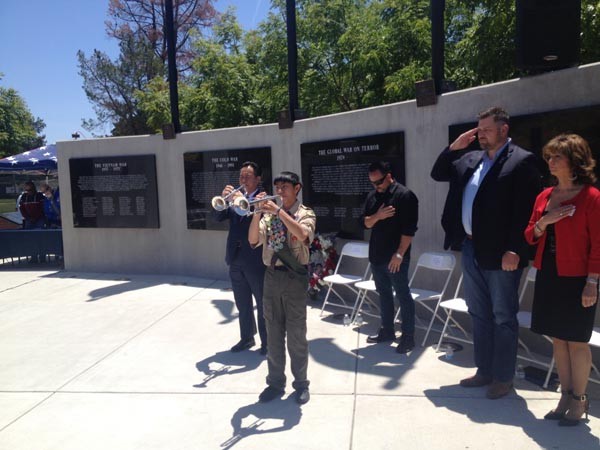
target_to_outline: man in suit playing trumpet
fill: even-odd
[[[283,395],[286,382],[285,370],[286,352],[286,337],[292,373],[294,377],[292,385],[295,390],[295,399],[300,405],[308,402],[310,397],[308,387],[310,382],[307,378],[308,352],[306,316],[306,294],[308,279],[309,246],[315,235],[316,217],[313,210],[301,204],[297,197],[302,187],[298,175],[292,172],[281,172],[274,180],[275,192],[281,201],[278,205],[273,199],[258,203],[249,229],[248,240],[252,249],[262,245],[262,259],[266,268],[264,290],[264,314],[267,327],[269,348],[267,386],[259,396],[259,402],[267,402]],[[260,193],[258,199],[265,197],[265,193]]]
[[[262,302],[265,267],[262,262],[260,249],[251,248],[247,239],[251,217],[237,215],[233,209],[226,206],[222,211],[215,212],[215,218],[219,221],[229,220],[230,226],[227,242],[226,257],[236,306],[239,312],[240,341],[231,348],[231,352],[239,352],[255,346],[254,336],[257,330],[257,322],[261,343],[260,354],[267,355],[267,333],[264,319]],[[263,190],[260,186],[262,172],[260,166],[256,162],[247,161],[242,164],[240,171],[239,181],[241,189],[236,190],[232,185],[226,185],[222,192],[222,198],[231,203],[237,198],[244,197],[250,201]],[[256,301],[257,311],[257,321],[254,316],[253,295]]]

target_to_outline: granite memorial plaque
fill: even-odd
[[[302,177],[303,185],[303,202],[313,208],[317,216],[317,232],[337,232],[341,238],[362,239],[364,235],[364,228],[361,222],[364,203],[367,193],[373,189],[368,177],[368,167],[372,161],[385,160],[391,163],[394,179],[404,184],[405,176],[404,132],[399,132],[301,144]]]
[[[228,229],[228,221],[219,222],[214,219],[214,210],[211,205],[211,199],[215,196],[220,196],[224,187],[228,184],[237,188],[239,184],[239,175],[242,164],[247,161],[254,161],[262,167],[262,184],[268,193],[272,195],[271,152],[270,146],[259,148],[194,152],[184,153],[184,164],[187,218],[188,229],[200,229],[223,230]]]
[[[136,155],[132,156],[98,157],[90,158],[73,158],[69,160],[72,195],[73,223],[75,228],[159,228],[159,217],[155,155]]]

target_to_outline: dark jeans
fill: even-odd
[[[464,286],[465,298],[473,324],[474,357],[478,375],[492,376],[494,380],[502,382],[512,381],[515,371],[519,328],[517,317],[519,307],[518,298],[518,290],[522,269],[511,271],[481,269],[475,260],[472,240],[467,239],[463,245],[462,256],[462,265],[464,276]]]
[[[262,345],[267,345],[267,335],[263,312],[263,287],[265,267],[263,264],[254,264],[242,261],[240,258],[236,258],[229,268],[229,272],[236,306],[239,312],[239,320],[240,336],[242,340],[247,340],[253,337],[256,333],[257,328],[254,313],[253,295],[256,301],[257,310],[258,330]]]
[[[395,313],[394,302],[394,291],[399,303],[401,319],[401,330],[403,334],[414,335],[415,325],[415,304],[410,292],[408,285],[408,271],[410,263],[410,256],[406,254],[400,266],[399,272],[391,273],[388,269],[388,264],[372,264],[371,266],[373,277],[380,300],[381,327],[387,332],[394,332],[394,317]]]

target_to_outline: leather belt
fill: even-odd
[[[466,238],[470,240],[474,239],[473,238],[473,236],[469,234],[466,234]]]

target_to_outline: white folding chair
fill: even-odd
[[[456,258],[452,253],[446,252],[424,252],[418,259],[417,264],[409,281],[409,285],[412,297],[414,301],[422,306],[432,313],[431,319],[427,327],[423,327],[426,331],[422,344],[424,346],[436,317],[443,324],[445,321],[437,313],[440,302],[447,288],[456,263]],[[418,288],[413,285],[416,275],[424,270],[433,271],[445,273],[445,278],[443,288],[438,291]],[[398,321],[401,310],[398,309],[394,322]],[[427,302],[435,301],[435,307],[430,307]]]
[[[546,363],[534,357],[527,346],[519,339],[520,346],[524,348],[528,354],[527,356],[518,355],[520,359],[538,364],[548,368],[543,387],[547,389],[555,364],[555,358],[552,356],[550,363]],[[529,283],[534,283],[535,281],[537,270],[532,266],[528,271],[526,280],[522,289],[519,299],[519,303],[521,304],[526,290]],[[531,312],[525,311],[519,311],[518,316],[519,326],[525,328],[529,329],[531,325]],[[592,335],[588,344],[593,347],[600,347],[600,327],[595,327],[592,332]],[[592,369],[596,376],[595,379],[590,373],[589,381],[600,384],[600,371],[596,365],[592,363]],[[547,340],[552,344],[552,340],[549,336],[541,335]]]
[[[459,296],[459,292],[463,279],[463,275],[461,274],[454,298],[441,302],[440,307],[444,309],[447,314],[446,322],[436,349],[438,351],[443,338],[446,337],[463,342],[472,343],[472,340],[459,338],[446,334],[445,332],[449,322],[451,320],[456,324],[466,337],[469,335],[466,332],[451,316],[453,312],[468,313],[468,308],[465,300]],[[536,269],[532,267],[527,272],[526,279],[520,292],[519,297],[519,305],[521,305],[529,284],[535,281]],[[519,311],[517,315],[519,326],[525,328],[530,328],[531,322],[531,312],[525,311]],[[526,344],[519,338],[519,345],[523,347],[530,356],[530,358],[524,357],[522,359],[548,366],[539,360],[533,358],[531,352]],[[548,337],[544,336],[546,339],[550,340]]]
[[[436,348],[436,352],[439,351],[442,342],[444,338],[448,338],[465,343],[472,344],[472,340],[466,330],[452,316],[453,312],[468,313],[468,309],[465,299],[459,296],[463,280],[463,275],[461,274],[456,288],[454,298],[440,302],[440,307],[446,312],[446,319]],[[464,337],[459,337],[452,334],[446,334],[447,331],[451,320],[454,326],[460,330],[463,333]]]
[[[600,348],[600,327],[594,327],[589,343],[590,346]],[[592,362],[592,373],[595,373],[596,377],[593,377],[591,373],[588,378],[589,381],[600,385],[600,371],[596,365]],[[555,360],[553,356],[549,368],[544,384],[544,388],[548,387],[549,380],[555,364]]]
[[[328,290],[320,314],[322,316],[324,309],[327,304],[332,304],[339,307],[350,309],[354,312],[357,303],[359,299],[359,291],[355,288],[354,283],[365,279],[369,269],[368,257],[369,247],[368,243],[351,241],[344,244],[337,264],[335,269],[334,274],[324,277],[323,280],[328,286]],[[366,262],[365,269],[362,276],[344,273],[339,272],[343,261],[347,260],[348,258],[352,258],[356,261]],[[335,290],[334,285],[344,286],[356,295],[355,300],[352,306],[348,305],[341,294]],[[329,301],[329,297],[332,292],[339,299],[341,303]]]
[[[589,343],[590,346],[600,348],[600,327],[594,327]],[[592,363],[592,368],[596,375],[596,378],[589,376],[589,381],[593,382],[600,385],[600,371],[596,365]]]
[[[377,294],[375,283],[371,276],[369,279],[353,283],[358,290],[358,301],[356,302],[356,306],[353,312],[352,322],[354,322],[359,312],[375,317],[379,317],[379,305],[374,301],[369,298],[369,294],[373,293]],[[366,304],[368,307],[368,311],[363,309]],[[377,310],[377,314],[372,312]]]
[[[525,350],[526,354],[518,354],[517,357],[522,360],[539,365],[548,369],[545,380],[544,387],[547,387],[552,372],[552,368],[554,364],[554,358],[553,356],[550,363],[545,362],[534,355],[524,341],[519,336],[519,346]],[[530,267],[527,271],[525,280],[521,289],[519,296],[519,305],[521,306],[526,293],[530,284],[534,284],[535,282],[537,270],[533,267]],[[520,328],[530,329],[531,325],[531,311],[518,310],[517,317]],[[542,335],[542,337],[552,343],[552,340],[548,336]]]

